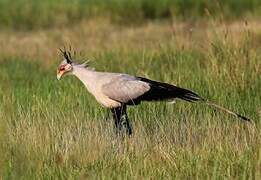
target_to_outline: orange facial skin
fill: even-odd
[[[60,79],[63,75],[65,72],[65,66],[61,66],[61,68],[60,66],[58,70],[57,68],[57,79],[60,80]]]

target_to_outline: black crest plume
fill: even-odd
[[[72,64],[72,58],[70,50],[68,52],[68,49],[67,51],[65,47],[63,51],[61,48],[59,49],[62,54],[66,60],[68,64]]]

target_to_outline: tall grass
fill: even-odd
[[[125,47],[123,53],[122,48],[104,50],[102,46],[97,49],[101,52],[96,54],[97,61],[92,64],[99,70],[125,72],[171,83],[194,90],[203,96],[252,118],[255,125],[238,121],[238,119],[211,109],[201,104],[191,104],[180,101],[173,105],[162,103],[145,103],[135,108],[129,108],[129,116],[133,123],[135,132],[133,137],[124,139],[116,138],[113,129],[112,118],[106,120],[107,111],[99,106],[77,79],[73,77],[64,77],[61,81],[57,82],[55,71],[57,62],[46,64],[41,61],[12,57],[12,53],[6,58],[0,60],[0,94],[1,99],[0,108],[0,150],[1,154],[0,165],[0,171],[2,179],[77,179],[81,178],[104,179],[200,179],[259,179],[261,163],[261,141],[260,120],[261,100],[260,96],[261,88],[261,54],[248,34],[241,34],[243,40],[235,43],[222,36],[214,36],[207,50],[201,49],[178,48],[177,44],[169,46],[167,41],[160,45],[158,50],[151,49],[135,50]],[[80,36],[79,41],[84,37]]]
[[[118,22],[126,24],[139,23],[149,19],[164,19],[174,17],[178,19],[192,20],[209,17],[222,16],[228,19],[238,18],[248,16],[260,16],[261,5],[259,0],[228,0],[224,1],[218,0],[214,1],[210,0],[185,0],[160,0],[162,1],[154,0],[72,0],[74,1],[66,0],[47,0],[43,1],[37,0],[18,0],[14,1],[4,0],[0,0],[0,25],[1,29],[29,29],[49,28],[55,26],[61,27],[68,26],[73,26],[77,22],[94,17],[106,17],[115,22]]]

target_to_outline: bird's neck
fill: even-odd
[[[86,87],[91,93],[95,87],[95,86],[97,79],[97,74],[95,70],[94,72],[94,70],[82,67],[75,66],[74,65],[72,74],[76,76]]]

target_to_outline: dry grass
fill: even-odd
[[[58,28],[48,29],[50,30],[25,31],[18,32],[2,31],[0,33],[0,52],[2,57],[8,57],[8,56],[32,59],[37,59],[49,62],[57,58],[58,48],[70,45],[77,48],[78,51],[91,56],[107,51],[122,51],[126,53],[130,51],[147,51],[145,50],[156,52],[161,51],[161,47],[169,46],[176,49],[192,49],[209,50],[212,42],[218,39],[226,40],[238,44],[244,39],[246,34],[250,33],[252,40],[260,46],[261,40],[261,24],[256,20],[247,22],[241,21],[228,23],[220,22],[202,22],[198,21],[193,23],[176,22],[170,23],[154,23],[150,22],[141,26],[129,26],[112,25],[108,20],[96,18],[95,20],[90,20],[71,27],[66,27],[62,29]]]
[[[1,56],[0,81],[3,85],[0,90],[1,103],[0,108],[0,133],[1,146],[0,173],[4,179],[98,179],[192,179],[259,179],[261,175],[261,146],[260,115],[261,103],[260,95],[261,89],[261,63],[260,58],[261,26],[257,21],[228,23],[208,22],[183,23],[179,22],[167,23],[150,23],[136,27],[113,25],[103,19],[97,19],[62,29],[58,28],[28,32],[0,32],[0,52]],[[130,114],[135,130],[135,135],[129,139],[116,138],[112,129],[112,121],[104,121],[106,113],[86,91],[76,79],[68,77],[60,82],[55,81],[55,69],[58,62],[57,49],[63,45],[71,45],[83,54],[78,57],[88,57],[95,60],[94,65],[100,69],[115,71],[123,71],[173,83],[195,90],[204,96],[212,99],[225,106],[248,115],[254,120],[255,124],[241,123],[234,118],[212,110],[200,104],[191,104],[180,102],[174,105],[162,103],[150,104],[143,104],[136,109],[130,108]]]

